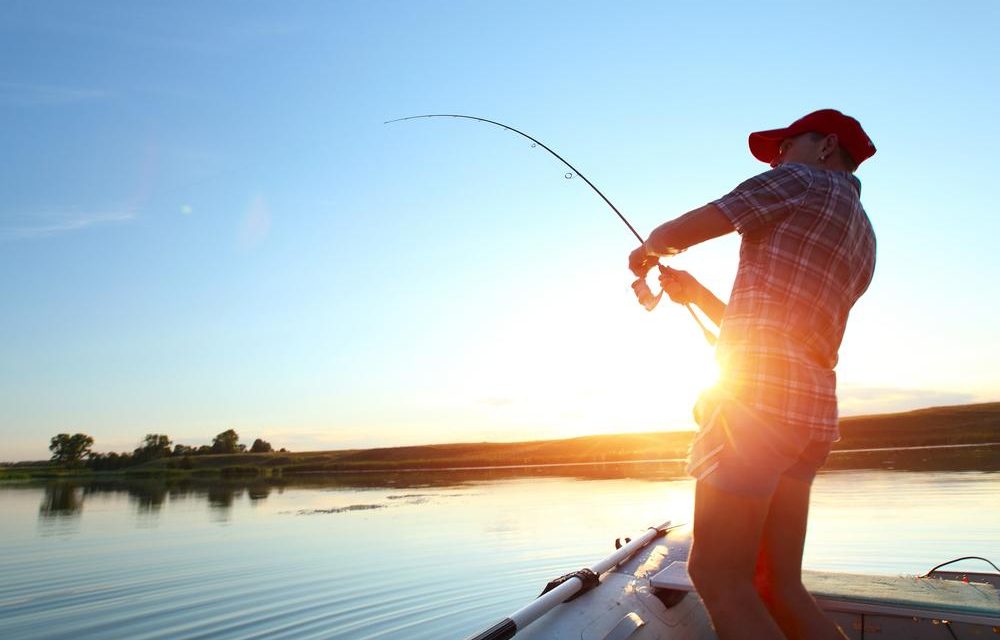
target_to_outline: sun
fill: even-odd
[[[712,350],[683,308],[667,303],[652,313],[624,304],[592,304],[583,309],[568,310],[556,301],[537,300],[495,320],[480,342],[466,350],[450,392],[452,398],[478,399],[479,423],[534,438],[571,437],[580,435],[692,429],[691,408],[700,392],[714,383],[718,373]]]

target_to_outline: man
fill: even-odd
[[[720,638],[778,638],[822,640],[846,637],[826,618],[800,580],[811,482],[828,455],[832,442],[838,439],[835,366],[849,311],[868,286],[875,266],[875,235],[860,201],[860,183],[852,172],[876,150],[858,121],[830,108],[808,114],[785,128],[752,133],[749,138],[750,153],[773,168],[744,182],[728,195],[660,226],[630,256],[630,269],[641,278],[664,256],[670,256],[698,243],[736,230],[742,236],[739,267],[728,305],[722,302],[688,273],[667,268],[659,280],[674,302],[696,304],[721,328],[716,353],[720,366],[719,384],[701,396],[694,412],[701,428],[692,448],[688,469],[697,479],[693,541],[688,569]]]

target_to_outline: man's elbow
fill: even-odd
[[[690,212],[684,216],[684,226],[691,245],[697,244],[733,232],[735,228],[732,221],[717,207],[713,204],[708,204]]]

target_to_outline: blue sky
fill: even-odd
[[[689,409],[699,386],[712,379],[712,355],[683,309],[667,304],[648,315],[633,300],[625,260],[635,241],[602,201],[551,157],[510,133],[475,122],[437,119],[382,125],[384,120],[419,113],[457,112],[495,119],[525,130],[561,153],[603,190],[641,232],[720,195],[764,168],[746,152],[748,131],[781,126],[816,108],[836,107],[859,118],[880,150],[859,170],[865,204],[880,239],[875,282],[852,314],[838,368],[844,414],[1000,399],[996,241],[1000,225],[995,199],[998,83],[997,2],[845,2],[821,6],[790,2],[728,3],[344,2],[280,3],[8,2],[0,29],[0,274],[0,460],[47,457],[48,438],[61,431],[91,433],[99,451],[131,450],[146,433],[167,433],[177,441],[199,445],[227,428],[297,450],[452,441],[514,440],[691,426]],[[726,297],[735,272],[738,237],[728,237],[690,251],[676,261]]]

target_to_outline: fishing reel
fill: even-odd
[[[654,295],[646,281],[646,277],[640,277],[633,282],[631,286],[639,302],[647,311],[651,311],[656,308],[663,296],[664,292],[661,288],[660,292]],[[703,333],[704,336],[709,345],[714,347],[717,342],[717,337],[713,332],[709,330],[695,312],[690,302],[685,302],[684,305]],[[670,276],[671,269],[659,263],[656,263],[661,277],[666,276]]]
[[[635,280],[631,286],[640,304],[648,311],[652,311],[659,303],[664,293],[662,289],[657,294],[653,294],[644,276]],[[657,264],[660,272],[661,276],[667,275],[671,269],[661,264]]]

